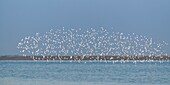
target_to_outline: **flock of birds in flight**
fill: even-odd
[[[115,56],[139,56],[143,55],[152,56],[158,56],[167,55],[166,50],[163,50],[165,46],[169,44],[164,41],[158,42],[157,42],[152,39],[154,38],[145,37],[147,36],[137,35],[133,33],[131,34],[126,34],[119,32],[114,32],[110,30],[108,30],[102,27],[98,29],[91,28],[89,29],[80,29],[82,28],[76,29],[66,29],[63,27],[62,29],[58,29],[54,30],[52,29],[44,34],[37,33],[33,36],[28,36],[24,38],[19,42],[17,47],[22,55],[25,56],[29,55],[38,56],[91,56],[95,55],[104,56],[110,55]]]

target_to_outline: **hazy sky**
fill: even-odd
[[[42,34],[51,29],[57,29],[53,27],[62,28],[60,27],[71,28],[78,28],[80,27],[84,29],[94,27],[94,28],[101,27],[109,28],[113,27],[115,32],[132,33],[149,36],[156,40],[165,41],[170,44],[170,4],[170,0],[0,0],[0,55],[15,55],[20,54],[16,47],[19,41],[24,37],[33,35],[37,32]],[[167,48],[170,55],[170,45]]]

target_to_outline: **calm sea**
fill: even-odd
[[[160,61],[144,62],[135,62],[131,61],[127,62],[123,62],[117,61],[118,62],[106,61],[101,61],[103,62],[97,61],[46,61],[27,61],[29,60],[23,61],[17,61],[1,60],[0,63],[0,85],[170,85],[170,62],[168,61],[158,62]]]

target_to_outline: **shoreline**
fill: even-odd
[[[170,56],[0,56],[0,60],[170,60]]]

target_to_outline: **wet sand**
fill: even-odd
[[[170,60],[170,56],[0,56],[0,60]]]

